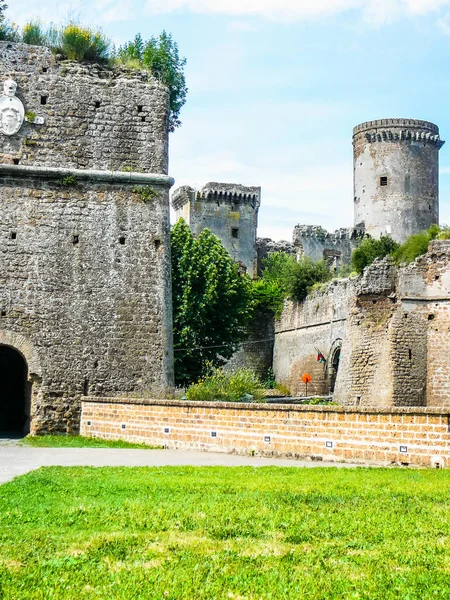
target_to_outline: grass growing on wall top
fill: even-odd
[[[388,469],[206,468],[44,468],[0,487],[0,597],[5,599],[80,600],[86,599],[253,600],[331,600],[335,599],[398,600],[448,599],[450,592],[450,510],[450,472]]]

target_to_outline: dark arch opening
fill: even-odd
[[[335,351],[332,356],[330,374],[330,393],[334,392],[336,381],[339,367],[341,350],[339,346]]]
[[[0,432],[3,434],[14,434],[19,435],[28,433],[29,423],[29,385],[27,379],[27,366],[26,362],[20,353],[12,348],[7,346],[0,346]]]

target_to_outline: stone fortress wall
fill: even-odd
[[[274,356],[274,368],[277,379],[291,387],[294,394],[304,394],[304,386],[299,379],[306,371],[312,375],[311,394],[328,394],[331,380],[335,375],[334,398],[340,405],[366,408],[419,406],[449,409],[450,405],[450,371],[449,367],[450,339],[450,241],[436,240],[430,244],[428,253],[408,266],[398,269],[387,259],[377,261],[367,268],[362,276],[329,284],[324,292],[311,294],[303,303],[287,304],[281,319],[276,325]],[[338,370],[335,374],[333,360],[339,347]],[[317,363],[318,349],[327,360],[323,363]]]
[[[253,277],[256,273],[256,235],[258,215],[261,199],[261,188],[244,186],[239,184],[209,182],[198,192],[188,186],[184,186],[175,190],[172,196],[172,205],[176,213],[176,219],[184,218],[195,236],[199,235],[203,229],[207,228],[218,237],[232,258],[243,266],[248,274]]]
[[[10,78],[18,82],[17,96],[24,105],[28,119],[15,135],[0,135],[0,208],[2,215],[0,227],[0,342],[21,354],[27,362],[29,399],[24,415],[33,433],[48,431],[78,431],[82,394],[107,395],[121,393],[148,394],[173,384],[173,378],[168,191],[173,181],[167,176],[168,154],[168,94],[165,87],[143,74],[57,61],[46,48],[0,42],[0,73],[3,81]]]

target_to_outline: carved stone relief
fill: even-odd
[[[17,133],[23,124],[25,113],[24,107],[20,99],[16,97],[17,83],[10,79],[4,82],[3,90],[3,94],[0,98],[0,132],[4,135],[11,136]]]

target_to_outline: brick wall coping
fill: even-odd
[[[53,167],[43,167],[19,165],[0,164],[0,177],[4,176],[27,177],[36,177],[57,180],[69,176],[73,176],[77,180],[95,181],[113,183],[125,183],[132,184],[136,183],[158,185],[166,187],[171,187],[174,183],[174,179],[164,174],[113,171],[105,170],[82,169]]]
[[[278,411],[293,412],[312,412],[374,414],[395,414],[418,415],[441,415],[450,416],[450,408],[428,407],[391,407],[381,408],[359,407],[312,405],[260,403],[228,402],[173,400],[167,400],[139,398],[101,397],[83,396],[82,403],[135,405],[148,406],[158,406],[192,408],[203,408],[274,412]]]

